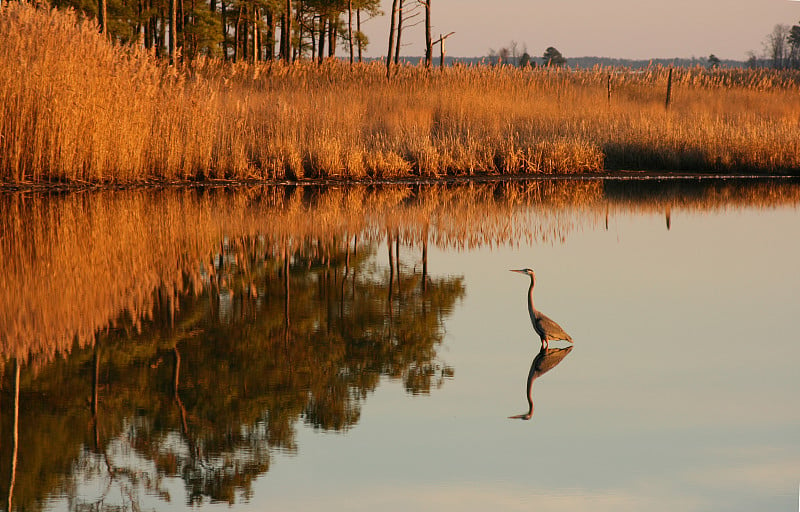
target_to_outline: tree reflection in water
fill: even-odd
[[[76,507],[102,508],[121,496],[133,508],[139,492],[172,499],[162,485],[164,477],[182,477],[190,504],[211,500],[231,503],[249,496],[252,480],[268,470],[273,451],[296,452],[295,430],[298,421],[325,430],[346,430],[359,421],[361,404],[383,377],[401,380],[409,393],[429,393],[454,372],[436,356],[443,337],[443,322],[464,293],[462,277],[430,278],[423,290],[421,271],[396,263],[390,271],[375,262],[376,244],[343,247],[312,240],[287,253],[290,264],[284,265],[283,247],[262,237],[226,243],[208,274],[204,293],[173,299],[157,293],[152,321],[143,323],[140,334],[129,324],[98,334],[94,347],[73,351],[69,358],[56,360],[37,373],[23,372],[20,423],[29,427],[21,436],[13,499],[19,509],[37,509],[45,492],[64,492],[74,500],[87,500],[74,494],[78,486],[99,489],[93,503],[72,501]],[[0,443],[2,494],[9,496],[10,443]],[[4,384],[1,406],[9,403],[11,389]],[[11,431],[10,416],[3,414],[3,432]]]

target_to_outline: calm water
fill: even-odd
[[[795,510],[800,482],[800,346],[796,332],[800,300],[800,186],[797,182],[684,180],[635,182],[559,181],[461,186],[332,189],[265,187],[255,189],[106,192],[89,194],[0,196],[0,266],[0,509],[25,510],[370,510],[655,510],[710,511]],[[526,311],[527,277],[507,271],[524,266],[537,270],[536,305],[573,335],[574,347],[555,342],[542,354]],[[507,418],[527,411],[526,382],[536,355],[531,421]]]

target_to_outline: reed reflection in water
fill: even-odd
[[[440,355],[447,322],[466,295],[465,279],[427,261],[429,248],[452,251],[483,247],[559,244],[578,231],[601,226],[623,212],[661,212],[676,226],[685,212],[721,211],[740,205],[797,205],[800,189],[795,183],[762,182],[743,187],[727,182],[624,183],[595,181],[543,181],[527,183],[456,186],[398,186],[333,189],[283,187],[109,192],[58,195],[10,194],[0,196],[0,266],[0,436],[0,503],[12,509],[37,510],[53,497],[66,496],[80,507],[135,507],[139,500],[193,504],[212,502],[237,503],[255,498],[253,481],[271,469],[277,455],[302,452],[296,433],[301,424],[323,431],[344,432],[362,421],[362,407],[384,379],[400,381],[409,395],[429,395],[461,372]],[[558,356],[566,357],[567,349],[535,357],[529,376],[530,386]],[[179,497],[173,482],[182,482]]]

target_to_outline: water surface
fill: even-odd
[[[451,186],[396,186],[329,189],[284,187],[112,192],[61,195],[13,194],[2,196],[0,304],[0,508],[16,510],[204,509],[463,510],[786,510],[795,505],[800,467],[796,329],[800,214],[800,185],[785,181],[684,180],[663,182],[561,181]],[[575,347],[555,343],[540,358],[533,386],[534,412],[530,421],[507,418],[528,410],[525,392],[529,370],[540,349],[525,308],[528,279],[507,270],[524,266],[537,270],[536,305],[573,335]]]

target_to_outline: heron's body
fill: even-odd
[[[543,347],[547,347],[549,341],[562,340],[572,343],[572,339],[570,335],[566,333],[560,325],[535,308],[534,303],[533,295],[535,283],[535,274],[533,270],[528,268],[519,270],[511,270],[515,272],[527,275],[531,278],[528,296],[528,308],[530,317],[534,330],[539,336]]]

